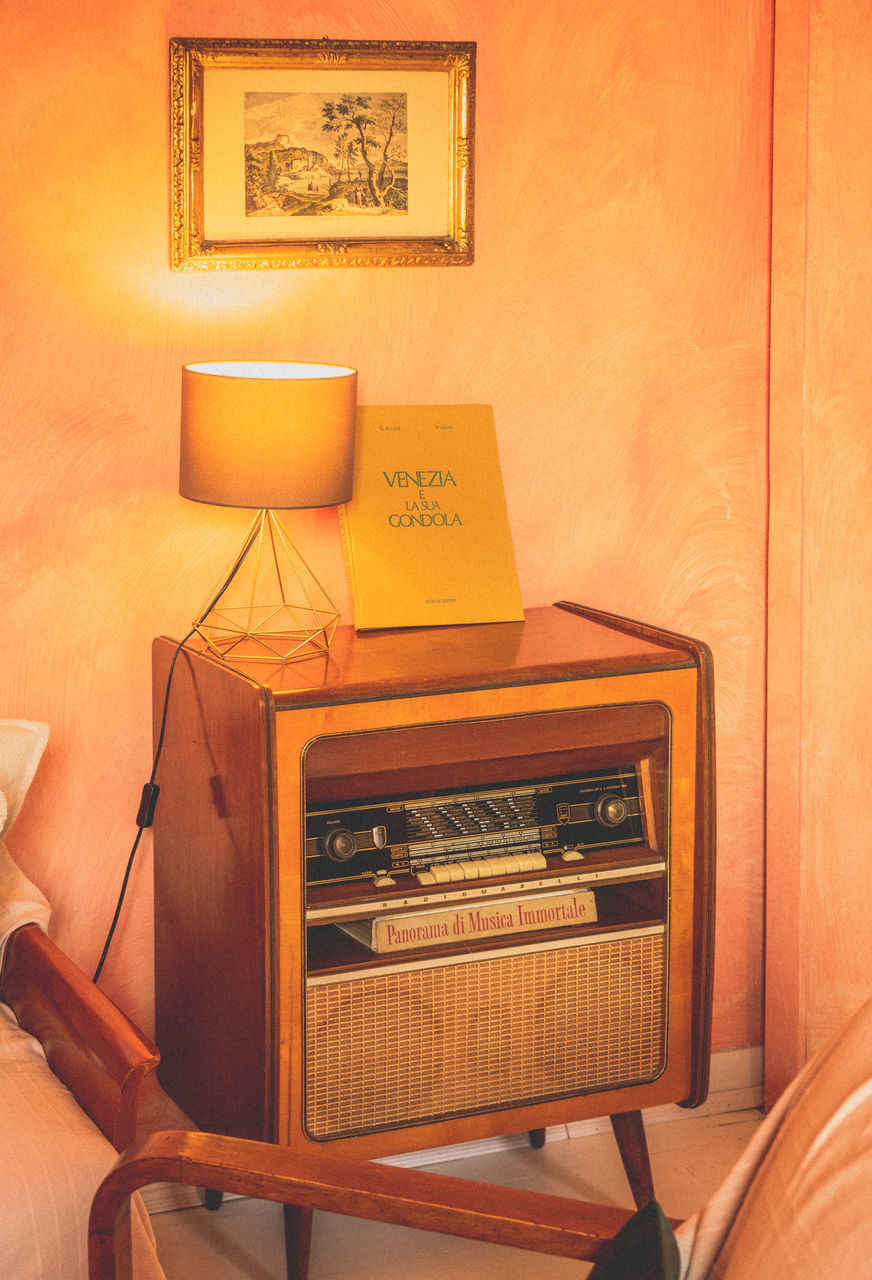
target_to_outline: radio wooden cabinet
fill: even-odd
[[[635,1116],[648,1105],[702,1102],[707,1090],[713,879],[712,687],[708,652],[700,643],[570,604],[529,611],[523,623],[360,634],[340,628],[328,657],[281,666],[229,663],[187,647],[177,656],[168,706],[155,827],[156,1028],[163,1086],[196,1124],[205,1129],[367,1158],[547,1127],[598,1115]],[[158,731],[175,643],[161,638],[154,648],[155,717]]]

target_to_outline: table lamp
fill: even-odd
[[[211,504],[257,509],[240,550],[194,623],[194,628],[217,656],[272,661],[289,661],[327,652],[340,614],[278,520],[274,509],[325,507],[343,503],[351,497],[357,376],[356,371],[343,366],[282,362],[211,362],[186,365],[182,372],[180,470],[179,492],[188,499]]]

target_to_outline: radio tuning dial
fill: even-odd
[[[354,833],[343,827],[337,827],[328,832],[322,839],[323,851],[330,860],[341,863],[346,862],[353,858],[357,850],[357,841]]]
[[[594,816],[600,825],[606,827],[616,827],[626,820],[628,813],[627,804],[622,797],[614,793],[604,793],[596,802],[594,809]]]

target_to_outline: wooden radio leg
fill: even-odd
[[[610,1115],[611,1124],[637,1209],[642,1208],[654,1198],[653,1181],[645,1132],[641,1111]],[[545,1129],[534,1129],[528,1133],[530,1145],[537,1150],[544,1146],[546,1133]]]
[[[312,1228],[313,1210],[285,1203],[283,1207],[284,1215],[284,1234],[286,1261],[287,1280],[307,1280]],[[205,1207],[211,1211],[217,1211],[222,1205],[223,1193],[204,1188]]]
[[[624,1168],[637,1209],[641,1209],[654,1198],[653,1180],[642,1115],[640,1111],[630,1112],[610,1115],[610,1119]]]
[[[313,1213],[311,1209],[284,1204],[284,1229],[287,1271],[287,1280],[306,1280],[308,1273]]]

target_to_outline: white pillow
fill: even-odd
[[[15,819],[34,776],[48,738],[48,724],[11,719],[0,721],[0,787],[5,803],[0,809],[0,840],[4,837]]]
[[[17,815],[37,768],[48,738],[48,725],[41,723],[18,720],[0,720],[0,967],[9,935],[24,923],[35,922],[46,930],[50,916],[50,907],[45,897],[17,866],[2,841]]]

